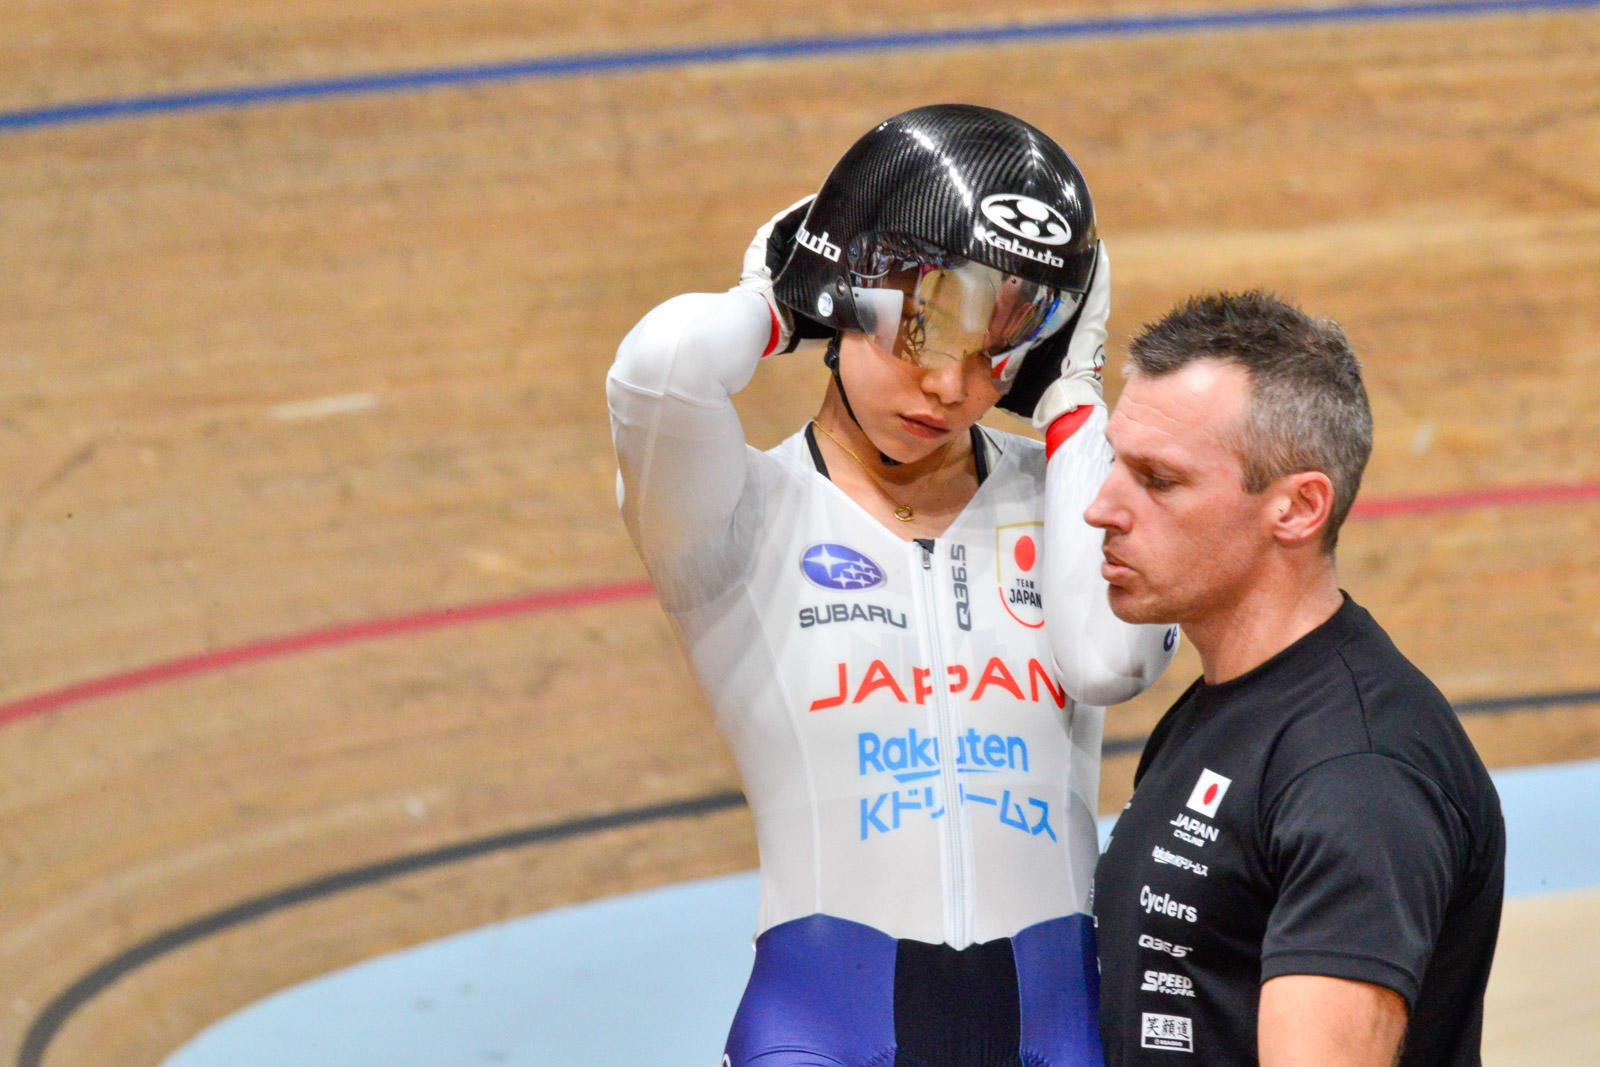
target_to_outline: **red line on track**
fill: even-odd
[[[462,624],[583,607],[610,601],[641,598],[651,593],[651,586],[645,581],[606,586],[577,588],[397,617],[369,620],[190,656],[65,687],[0,706],[0,725],[59,709],[72,704],[239,665],[358,642]]]
[[[1379,518],[1488,507],[1548,504],[1600,499],[1600,483],[1528,486],[1496,489],[1359,501],[1352,507],[1351,516],[1358,518]]]
[[[193,655],[72,685],[0,705],[0,726],[83,702],[221,669],[368,640],[475,622],[584,607],[606,602],[642,598],[652,592],[649,583],[643,581],[560,590],[510,599],[359,622]],[[1351,518],[1372,519],[1472,509],[1562,503],[1600,499],[1600,482],[1584,484],[1531,486],[1377,499],[1355,504]]]

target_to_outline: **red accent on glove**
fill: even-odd
[[[1046,443],[1047,459],[1053,455],[1059,446],[1067,441],[1088,419],[1093,410],[1094,404],[1082,404],[1054,420],[1046,431]]]
[[[779,345],[782,334],[782,327],[777,310],[769,303],[769,313],[771,317],[771,324],[768,341],[762,355],[762,359],[772,354]]]

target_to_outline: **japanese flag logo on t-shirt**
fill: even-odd
[[[1214,817],[1220,803],[1231,783],[1231,779],[1220,775],[1208,769],[1204,769],[1187,802],[1188,807],[1208,817]]]

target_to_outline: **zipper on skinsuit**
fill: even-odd
[[[937,580],[933,573],[936,540],[918,538],[914,543],[921,556],[922,583],[928,628],[934,698],[940,759],[940,779],[946,815],[945,832],[948,859],[947,882],[951,890],[945,901],[945,928],[951,944],[963,948],[970,939],[967,918],[967,882],[965,868],[964,823],[955,756],[957,749],[949,692],[947,667],[944,661],[939,614],[935,609],[937,601]]]

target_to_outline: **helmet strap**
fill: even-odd
[[[840,375],[840,349],[842,341],[842,332],[835,332],[829,342],[824,355],[824,362],[831,372],[836,387],[848,415],[870,442],[871,438],[854,412]],[[901,465],[900,461],[894,459],[879,449],[878,454],[884,465],[892,467]]]

